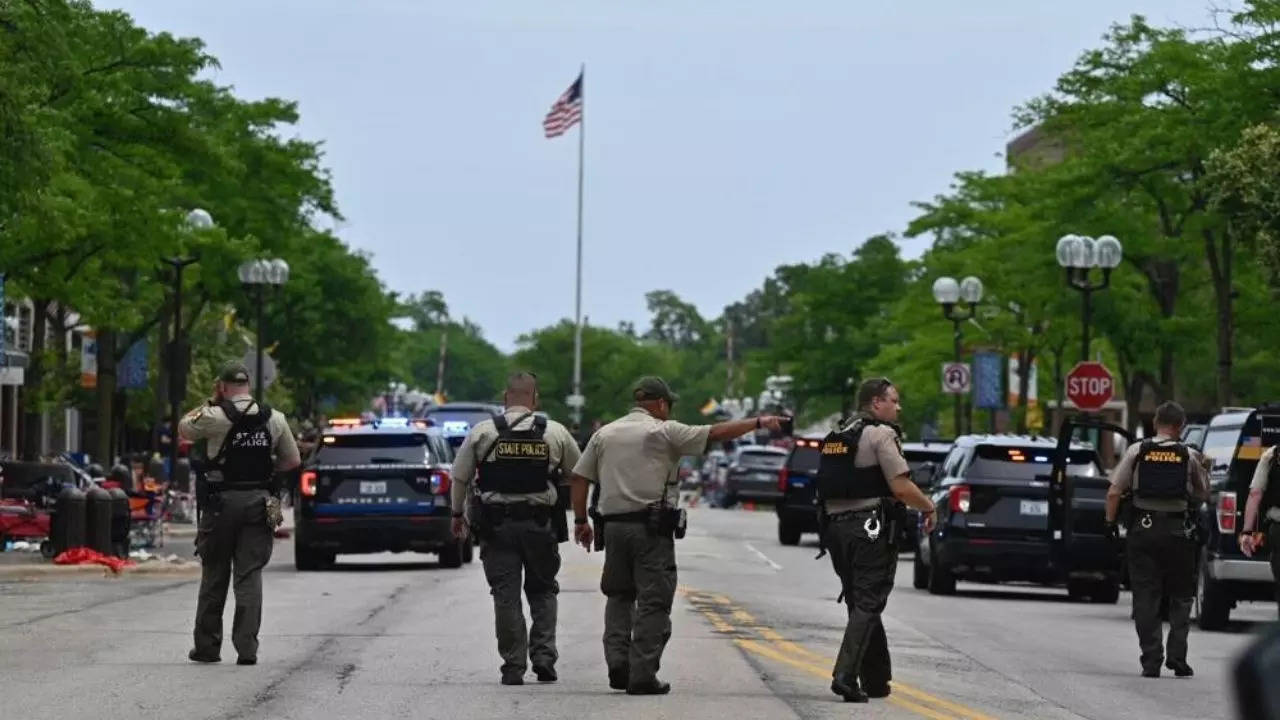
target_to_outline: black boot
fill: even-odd
[[[623,666],[612,668],[608,672],[610,688],[616,690],[626,690],[629,682],[629,667]]]
[[[1173,660],[1171,659],[1166,662],[1166,667],[1174,671],[1176,677],[1190,677],[1194,676],[1194,670],[1183,660]]]
[[[837,679],[832,682],[831,691],[841,697],[845,702],[860,703],[866,703],[870,701],[868,695],[859,688],[855,682],[847,682]]]

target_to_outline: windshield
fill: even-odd
[[[465,436],[476,424],[492,418],[491,414],[483,410],[458,410],[442,409],[427,412],[425,416],[436,427],[440,428],[446,437]]]
[[[965,472],[966,477],[995,479],[1034,480],[1039,476],[1051,473],[1054,449],[1043,447],[1012,447],[993,445],[978,445],[974,460]],[[1079,477],[1094,477],[1101,474],[1094,451],[1078,449],[1069,451],[1067,473]]]
[[[780,469],[786,460],[786,455],[779,453],[755,452],[742,452],[739,457],[739,463],[744,466],[768,468],[769,469]]]
[[[1235,452],[1240,436],[1242,425],[1211,427],[1205,435],[1202,451],[1212,462],[1210,473],[1213,480],[1224,478]]]
[[[439,445],[432,443],[428,435],[420,433],[379,435],[375,434],[326,435],[316,457],[316,463],[324,465],[396,464],[442,463],[448,462],[448,458],[442,456]]]

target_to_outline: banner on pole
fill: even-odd
[[[148,386],[149,356],[149,345],[145,338],[137,341],[128,349],[118,368],[118,381],[120,389],[144,389]]]
[[[89,330],[83,333],[81,349],[81,385],[87,389],[93,389],[97,387],[98,347],[95,331]]]
[[[1000,354],[992,352],[976,352],[973,358],[974,408],[991,410],[1003,408],[1002,385],[1003,361]]]

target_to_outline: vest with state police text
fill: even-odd
[[[855,461],[860,440],[865,427],[885,424],[873,419],[860,417],[849,429],[831,432],[824,438],[820,447],[820,459],[818,473],[817,491],[821,501],[870,499],[891,496],[891,491],[879,465],[858,467]]]
[[[269,426],[272,409],[264,404],[258,404],[258,413],[248,414],[240,411],[228,400],[218,404],[232,424],[225,437],[217,455],[209,465],[219,473],[209,475],[211,484],[222,489],[261,489],[270,490],[274,476],[273,443]]]
[[[1147,500],[1189,500],[1187,488],[1190,453],[1186,446],[1178,442],[1163,443],[1152,441],[1147,441],[1142,443],[1139,449],[1136,466],[1137,482],[1133,492],[1136,498]]]
[[[550,484],[550,448],[544,436],[547,426],[546,418],[536,416],[532,425],[528,430],[515,430],[501,413],[492,418],[499,437],[492,443],[492,450],[479,462],[476,485],[482,493],[494,492],[504,494],[534,494],[548,491]],[[519,424],[524,418],[518,418],[515,424]]]

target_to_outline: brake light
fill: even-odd
[[[441,495],[446,494],[450,491],[450,487],[451,483],[449,474],[445,471],[441,470],[432,471],[430,486],[433,493]]]
[[[316,493],[317,473],[313,471],[306,471],[301,474],[300,481],[300,491],[302,496],[307,497],[314,497]]]
[[[1237,495],[1233,492],[1224,492],[1220,494],[1218,502],[1217,520],[1219,532],[1223,534],[1234,534],[1236,531],[1237,509]]]
[[[789,482],[789,471],[785,466],[779,470],[779,475],[778,486],[780,491],[784,492],[787,490]]]
[[[949,510],[954,513],[966,513],[969,511],[971,502],[971,491],[968,485],[958,485],[951,488],[949,495]]]

